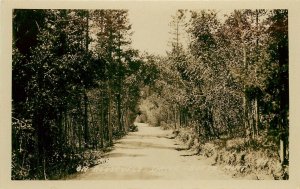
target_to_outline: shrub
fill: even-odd
[[[138,130],[138,126],[137,126],[134,124],[133,124],[129,126],[129,132],[137,132]]]

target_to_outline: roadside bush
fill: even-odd
[[[134,124],[133,124],[129,126],[129,132],[137,132],[138,131],[138,127]]]
[[[178,134],[176,138],[185,144],[190,148],[197,150],[197,154],[212,160],[212,165],[217,165],[217,164],[234,176],[237,177],[246,177],[250,179],[288,179],[289,175],[288,166],[282,166],[279,159],[279,155],[276,153],[274,153],[274,145],[265,146],[261,144],[260,140],[264,140],[262,138],[258,138],[255,140],[250,140],[242,138],[228,139],[230,140],[222,139],[217,139],[209,142],[203,143],[193,134],[192,129],[185,128],[181,128],[177,132]]]
[[[164,121],[161,121],[161,127],[164,131],[165,130],[173,129],[175,127],[171,124],[169,124]]]

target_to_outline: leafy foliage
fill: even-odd
[[[173,17],[171,28],[175,36],[171,42],[172,46],[167,58],[156,58],[154,65],[157,67],[152,69],[156,74],[153,84],[141,104],[141,108],[151,123],[165,127],[172,124],[174,129],[185,128],[191,128],[197,139],[203,143],[218,139],[230,140],[236,138],[241,138],[259,146],[263,143],[276,153],[279,148],[279,139],[284,143],[282,164],[286,164],[288,160],[288,77],[288,19],[287,10],[235,10],[227,15],[222,15],[216,10],[185,11],[179,10]],[[178,44],[182,40],[178,38],[178,31],[185,29],[190,37],[188,45]],[[223,21],[219,18],[223,16]],[[181,25],[176,24],[180,21]],[[275,143],[277,147],[273,148]]]
[[[137,106],[140,95],[140,87],[144,84],[142,78],[143,62],[138,52],[130,47],[130,26],[127,10],[121,10],[20,10],[16,9],[13,13],[13,109],[13,124],[12,179],[54,179],[83,168],[97,164],[98,155],[85,155],[92,149],[104,149],[112,145],[112,139],[121,137],[129,130],[129,126],[133,124],[138,111]],[[90,33],[97,33],[96,38]]]

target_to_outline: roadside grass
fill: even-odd
[[[180,128],[179,130],[175,130],[173,134],[177,140],[181,141],[190,150],[194,151],[194,155],[198,155],[204,158],[207,158],[211,160],[211,165],[221,167],[226,172],[236,178],[240,179],[263,180],[287,180],[289,177],[289,167],[281,164],[277,146],[275,139],[271,139],[265,136],[261,136],[255,139],[237,138],[232,138],[220,137],[220,139],[214,139],[207,141],[203,141],[196,136],[194,131],[190,128]],[[170,126],[165,126],[164,129],[172,127]]]

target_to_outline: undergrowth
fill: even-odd
[[[60,179],[74,173],[79,172],[86,172],[89,168],[99,164],[105,163],[106,159],[102,158],[105,151],[95,150],[86,150],[81,153],[76,153],[65,155],[59,160],[57,160],[44,168],[43,167],[39,167],[34,170],[29,167],[31,166],[21,166],[14,161],[14,154],[13,156],[12,167],[13,165],[12,172],[12,180],[27,180],[40,179],[55,180]],[[34,173],[33,175],[33,171],[35,171]]]
[[[185,144],[189,149],[194,150],[196,155],[211,159],[211,165],[215,166],[218,165],[226,172],[237,178],[245,178],[261,180],[267,179],[286,180],[289,178],[288,165],[282,166],[278,152],[278,146],[275,141],[265,136],[261,136],[255,139],[236,138],[226,139],[226,137],[220,137],[220,139],[215,139],[207,141],[202,140],[197,137],[192,129],[188,128],[182,128],[173,132],[176,136],[176,138]]]

